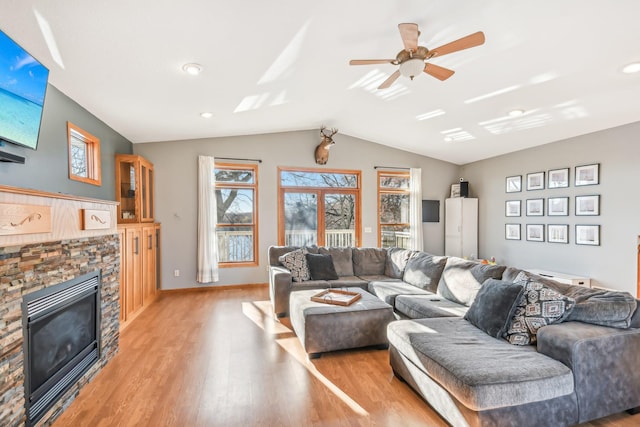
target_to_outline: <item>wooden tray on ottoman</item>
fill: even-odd
[[[360,293],[337,289],[328,289],[311,296],[310,300],[315,302],[329,304],[344,306],[349,306],[362,297]]]

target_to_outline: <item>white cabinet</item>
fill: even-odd
[[[445,255],[474,259],[478,257],[478,198],[450,198],[445,200]]]

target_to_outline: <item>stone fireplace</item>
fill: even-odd
[[[25,364],[25,335],[30,336],[23,329],[23,303],[47,293],[48,288],[56,291],[65,283],[72,283],[97,272],[100,278],[94,302],[77,303],[94,305],[99,334],[95,337],[95,344],[86,343],[80,351],[84,365],[76,369],[77,376],[57,387],[59,394],[54,401],[47,402],[34,425],[50,425],[75,398],[85,384],[89,382],[118,351],[120,305],[119,301],[120,243],[115,222],[115,202],[110,202],[23,190],[0,186],[0,425],[11,427],[31,424],[26,409],[25,393],[31,386],[24,382],[34,378]],[[42,206],[49,207],[51,214],[51,230],[26,234],[6,233],[6,224],[19,224],[2,216],[3,212],[11,211],[10,206]],[[84,210],[90,210],[108,221],[98,229],[91,229],[82,218]],[[89,364],[85,353],[92,353],[97,357]],[[60,324],[70,324],[68,317],[55,320]],[[42,378],[31,385],[43,382]]]

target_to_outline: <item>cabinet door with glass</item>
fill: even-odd
[[[153,164],[140,156],[124,154],[117,154],[115,157],[116,169],[116,199],[119,203],[118,210],[118,223],[128,223],[153,222],[154,218],[154,181]]]

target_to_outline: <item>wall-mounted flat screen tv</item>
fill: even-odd
[[[49,70],[34,58],[3,32],[0,30],[0,140],[6,141],[33,149],[37,148],[38,139],[48,78]]]

